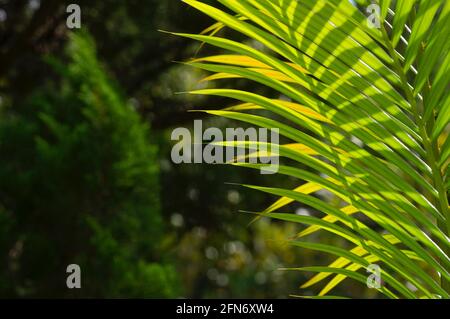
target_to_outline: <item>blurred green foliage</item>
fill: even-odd
[[[2,205],[1,260],[8,260],[7,267],[0,268],[2,285],[0,294],[24,296],[69,296],[78,294],[84,297],[172,297],[176,295],[176,276],[172,266],[160,262],[160,244],[163,228],[160,214],[157,154],[155,146],[149,143],[149,128],[106,76],[96,57],[92,39],[84,34],[73,34],[67,52],[69,65],[54,63],[62,77],[61,85],[50,83],[22,105],[13,105],[2,112],[0,123],[0,194]],[[65,287],[65,267],[72,263],[79,264],[82,270],[83,289],[72,292]]]
[[[262,176],[257,172],[218,165],[174,165],[170,160],[171,142],[170,135],[174,127],[190,127],[194,119],[203,118],[205,127],[239,127],[243,124],[210,117],[205,118],[189,109],[218,108],[228,102],[220,99],[187,96],[174,93],[195,88],[205,73],[174,62],[218,52],[205,45],[201,49],[192,41],[162,33],[157,30],[197,33],[210,25],[213,21],[177,0],[77,1],[82,11],[82,33],[74,33],[65,27],[65,6],[73,1],[50,0],[40,1],[40,6],[31,6],[29,0],[0,0],[0,8],[7,16],[0,24],[0,297],[203,297],[222,298],[269,297],[284,298],[297,293],[299,284],[305,280],[304,273],[277,271],[278,268],[328,262],[313,252],[289,247],[283,243],[300,230],[294,226],[263,219],[249,226],[253,216],[238,211],[264,209],[276,199],[226,182],[264,184],[287,188],[299,186],[294,180],[280,176]],[[78,263],[82,271],[82,289],[66,289],[66,265]],[[255,92],[266,89],[234,78],[230,84]],[[352,284],[343,287],[348,295],[361,296],[361,290]],[[292,203],[285,209],[290,212],[316,213]]]

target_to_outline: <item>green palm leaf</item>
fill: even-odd
[[[205,112],[267,128],[278,128],[281,135],[290,140],[291,144],[279,145],[278,155],[289,160],[277,173],[298,178],[300,186],[293,190],[271,187],[249,186],[253,189],[277,196],[279,200],[258,214],[308,226],[290,243],[295,246],[331,254],[339,259],[327,266],[293,268],[298,270],[318,273],[305,284],[304,288],[328,281],[320,293],[321,299],[345,279],[349,278],[365,284],[367,275],[362,272],[373,262],[381,265],[384,284],[377,290],[389,298],[450,298],[450,213],[448,201],[450,144],[449,140],[450,104],[449,86],[450,74],[450,2],[445,0],[380,1],[381,18],[386,18],[379,29],[370,28],[363,13],[347,0],[218,0],[218,6],[213,6],[194,0],[183,1],[218,21],[201,34],[177,34],[226,50],[227,54],[195,59],[187,64],[213,73],[203,81],[216,81],[233,78],[247,79],[273,89],[291,100],[287,101],[236,89],[209,89],[190,92],[196,94],[223,96],[235,100],[240,104],[222,110]],[[329,232],[349,242],[344,248],[305,241],[312,233]],[[224,27],[230,28],[265,46],[267,50],[261,51],[247,44],[217,36]],[[295,200],[320,212],[324,215],[316,217],[276,212]],[[326,189],[341,200],[340,207],[335,207],[313,195],[321,189]],[[221,142],[221,145],[250,147],[245,141]],[[260,170],[261,165],[239,162],[232,164]],[[277,117],[267,117],[267,110]],[[260,156],[256,151],[247,156]],[[356,1],[362,6],[368,1]]]

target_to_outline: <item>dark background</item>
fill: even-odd
[[[172,129],[179,127],[191,128],[194,119],[204,119],[204,126],[235,127],[240,124],[187,111],[193,109],[218,109],[231,104],[226,100],[174,94],[203,86],[198,81],[207,75],[177,62],[218,52],[186,39],[157,31],[162,30],[199,33],[214,22],[177,0],[77,1],[81,8],[81,30],[69,30],[66,25],[66,3],[62,1],[0,0],[0,297],[16,298],[51,297],[107,297],[286,298],[292,295],[314,294],[318,292],[298,289],[309,274],[276,270],[281,267],[297,267],[301,265],[324,265],[332,260],[311,252],[287,246],[284,241],[298,231],[297,226],[262,219],[249,225],[253,217],[238,210],[261,211],[276,199],[229,183],[267,184],[290,188],[300,186],[290,179],[222,165],[188,164],[174,165],[170,159]],[[73,263],[79,264],[82,271],[82,288],[71,290],[66,287],[66,266]],[[364,287],[346,283],[334,294],[363,297]],[[222,85],[233,85],[271,95],[252,83],[235,82]],[[290,212],[315,213],[293,204],[284,209]],[[237,37],[227,29],[222,34]]]

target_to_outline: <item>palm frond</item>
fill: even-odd
[[[299,179],[300,186],[294,190],[246,185],[253,189],[277,196],[278,200],[259,215],[308,226],[290,244],[334,255],[338,258],[328,266],[296,268],[298,270],[319,273],[302,286],[306,288],[328,280],[319,296],[324,296],[345,279],[350,278],[365,284],[366,276],[359,272],[373,263],[380,263],[385,284],[377,290],[389,298],[450,298],[450,213],[448,201],[450,144],[449,140],[450,104],[449,84],[450,76],[450,0],[379,1],[383,22],[380,29],[370,28],[365,15],[347,0],[218,0],[218,6],[213,6],[194,0],[183,1],[214,19],[218,22],[201,34],[177,34],[223,49],[227,54],[194,59],[187,64],[213,73],[203,81],[240,78],[256,82],[272,89],[290,100],[279,99],[237,89],[207,89],[190,92],[194,94],[222,96],[235,100],[240,104],[221,110],[205,112],[267,128],[279,128],[280,134],[292,142],[279,146],[279,156],[290,159],[289,164],[280,166],[279,173]],[[309,242],[304,239],[318,231],[327,231],[348,241],[350,249]],[[232,28],[267,48],[263,52],[247,44],[218,36],[218,31],[225,27]],[[321,212],[323,216],[316,217],[276,212],[294,200]],[[342,201],[338,208],[313,195],[324,188]],[[260,169],[261,164],[233,163],[253,169]],[[273,118],[253,113],[267,110],[277,116]]]

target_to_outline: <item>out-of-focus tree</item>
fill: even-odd
[[[0,239],[1,267],[0,290],[3,294],[37,296],[51,295],[49,291],[31,291],[33,284],[27,279],[46,269],[48,278],[40,277],[41,284],[66,282],[57,276],[66,276],[65,272],[54,274],[61,265],[48,263],[53,260],[70,262],[78,252],[85,251],[88,267],[83,267],[83,284],[87,284],[86,278],[99,285],[90,295],[103,296],[149,296],[158,290],[161,296],[173,296],[173,271],[159,263],[168,252],[174,260],[170,260],[180,275],[184,289],[180,294],[187,297],[282,297],[295,292],[301,275],[274,271],[280,266],[295,265],[301,259],[314,257],[289,250],[279,242],[295,233],[292,228],[266,221],[247,226],[252,217],[236,212],[240,209],[265,206],[275,199],[224,182],[269,184],[275,181],[282,187],[297,187],[292,179],[274,176],[263,176],[250,171],[197,164],[174,165],[170,160],[171,130],[175,127],[189,127],[194,119],[203,118],[205,127],[236,127],[241,125],[218,119],[206,119],[199,113],[185,111],[190,109],[217,108],[225,103],[220,99],[191,98],[173,93],[192,89],[205,73],[172,61],[183,61],[193,57],[224,53],[204,45],[198,53],[199,46],[191,41],[159,32],[161,30],[197,33],[214,22],[178,0],[76,1],[81,7],[81,27],[90,32],[106,74],[116,81],[100,86],[96,79],[98,72],[85,60],[78,68],[91,66],[90,76],[82,77],[75,74],[73,61],[70,68],[59,67],[64,76],[57,75],[43,58],[49,55],[69,63],[63,49],[70,38],[71,31],[66,27],[66,6],[74,1],[50,0],[0,0],[0,107],[2,127],[2,150],[9,152],[0,154],[0,169],[8,174],[8,180],[2,179],[0,191],[17,200],[0,197]],[[108,178],[100,181],[96,176],[103,176],[104,170],[101,160],[110,160],[112,154],[143,143],[141,139],[134,140],[132,128],[137,119],[123,119],[114,105],[132,106],[144,122],[151,123],[152,136],[159,147],[158,159],[140,152],[142,162],[160,164],[161,218],[173,227],[163,229],[155,213],[153,222],[137,211],[132,196],[123,217],[110,218],[119,211],[117,192],[112,191],[110,181],[118,181],[116,166]],[[64,249],[48,251],[27,261],[26,269],[19,270],[19,257],[24,256],[25,240],[38,242],[28,238],[43,226],[51,225],[51,235],[42,234],[39,245],[61,245]],[[20,225],[21,236],[12,236],[19,225],[13,213],[19,208],[24,210],[44,204],[48,207],[37,216],[32,215]],[[93,234],[92,243],[86,244],[87,235],[78,235],[71,243],[54,239],[77,232],[81,227]],[[121,165],[120,177],[136,173],[135,165]],[[229,85],[239,84],[251,90],[263,90],[238,79],[231,79]],[[86,189],[81,181],[83,171],[89,173],[91,187]],[[261,251],[262,234],[270,239]],[[93,205],[91,201],[104,199],[105,206]],[[80,113],[80,105],[87,106],[92,111]],[[138,281],[142,290],[130,288]],[[78,138],[90,136],[80,145]],[[116,231],[127,238],[118,240]],[[80,55],[72,45],[72,55]],[[119,144],[115,144],[119,136],[125,138]],[[223,29],[220,34],[226,34],[231,30]],[[105,268],[112,261],[114,268]],[[164,232],[161,242],[157,237]],[[139,242],[133,247],[130,241]],[[70,186],[71,192],[63,191]],[[84,210],[76,213],[81,206]]]
[[[161,84],[161,76],[177,66],[172,61],[182,61],[193,56],[198,46],[185,39],[164,34],[157,30],[184,31],[188,30],[195,32],[210,25],[211,20],[190,9],[178,0],[130,0],[124,1],[108,0],[100,1],[80,0],[75,2],[81,7],[81,28],[89,30],[97,45],[99,58],[107,64],[111,73],[126,94],[138,108],[139,112],[152,122],[152,127],[163,128],[191,120],[195,116],[184,111],[191,106],[179,99],[173,99],[171,90]],[[37,85],[36,78],[43,79],[49,76],[48,67],[42,60],[42,56],[49,55],[60,56],[71,30],[65,25],[68,14],[65,8],[74,1],[64,0],[0,0],[0,93],[7,93],[11,98],[20,99],[32,92]],[[184,77],[189,76],[188,72],[179,72]]]
[[[160,215],[157,150],[149,141],[150,131],[130,104],[125,101],[118,88],[105,74],[95,55],[94,44],[86,34],[73,34],[67,51],[68,65],[53,61],[54,67],[63,78],[60,84],[49,82],[21,105],[10,105],[3,108],[0,119],[0,259],[0,296],[68,297],[72,296],[95,297],[174,297],[178,294],[174,268],[164,260],[162,243],[163,227]],[[66,286],[66,267],[70,264],[80,264],[82,276],[82,289],[69,290]]]

